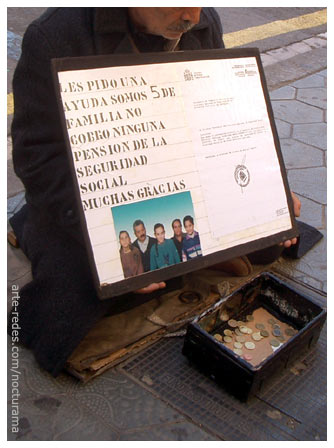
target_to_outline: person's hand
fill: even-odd
[[[299,199],[296,195],[295,193],[291,192],[292,199],[293,201],[293,205],[295,217],[300,217],[301,203]]]
[[[300,200],[298,198],[295,194],[296,193],[291,192],[291,194],[293,202],[294,213],[295,217],[299,217],[300,216],[301,204]],[[290,240],[286,240],[284,243],[280,243],[280,245],[284,245],[285,248],[288,248],[297,243],[297,238],[294,238]]]
[[[133,292],[140,294],[148,294],[160,289],[162,289],[166,287],[166,283],[164,282],[161,282],[157,283],[153,283],[149,285],[146,287],[139,289]]]

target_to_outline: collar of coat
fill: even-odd
[[[105,8],[101,7],[99,8],[95,8],[94,27],[95,31],[100,34],[121,33],[128,33],[129,31],[127,8]],[[196,30],[207,28],[209,24],[206,16],[202,11],[200,18],[200,22],[191,29]]]
[[[137,52],[133,45],[128,18],[127,8],[93,8],[94,12],[93,23],[96,55],[117,54],[127,54]],[[205,32],[210,25],[206,12],[202,9],[200,22],[189,31],[183,34],[181,38],[180,45],[180,50],[199,50],[203,48],[203,39],[205,39],[201,32]],[[159,48],[159,40],[165,40],[160,36],[154,36],[136,31],[131,25],[132,33],[138,33],[142,42],[147,43],[148,47],[145,51],[162,51],[154,48]],[[152,49],[148,49],[151,47],[152,43]]]

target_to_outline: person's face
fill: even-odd
[[[127,233],[123,232],[124,233],[121,233],[119,238],[120,240],[120,244],[124,250],[125,249],[128,248],[131,242],[129,235]]]
[[[146,238],[146,230],[143,224],[139,224],[139,225],[135,227],[134,231],[135,235],[138,239],[140,242],[144,242]]]
[[[162,244],[164,242],[165,238],[165,231],[163,227],[157,227],[155,231],[155,236],[159,244]]]
[[[189,31],[194,25],[198,23],[200,19],[201,7],[133,7],[129,9],[130,18],[140,30],[149,34],[159,35],[169,39],[179,39],[183,33]]]
[[[179,221],[175,221],[173,225],[173,229],[175,237],[176,236],[180,236],[182,233],[182,227],[180,222]]]
[[[194,231],[194,224],[190,223],[192,222],[187,220],[184,225],[186,231],[188,235],[191,235]]]

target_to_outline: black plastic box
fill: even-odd
[[[276,374],[286,368],[300,356],[315,345],[319,337],[323,325],[326,319],[326,311],[311,298],[302,294],[286,283],[270,273],[263,273],[227,297],[222,299],[188,325],[182,352],[192,362],[227,390],[242,401],[246,401],[250,395],[260,391],[274,373]],[[295,329],[295,335],[290,335],[290,339],[284,342],[261,362],[255,366],[241,356],[236,355],[232,349],[215,339],[214,334],[218,332],[222,333],[224,329],[230,328],[227,321],[221,320],[221,316],[227,311],[230,319],[241,321],[260,308],[269,312],[273,317]]]

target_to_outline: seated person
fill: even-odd
[[[167,286],[165,282],[155,283],[135,292],[105,300],[99,300],[94,286],[93,277],[81,229],[72,176],[54,86],[51,62],[52,58],[75,57],[112,54],[126,54],[129,59],[139,52],[153,52],[179,50],[224,49],[221,23],[214,8],[163,7],[143,8],[136,7],[96,8],[76,7],[72,8],[50,8],[27,28],[22,45],[22,52],[16,68],[13,80],[13,91],[15,108],[11,132],[13,143],[13,161],[15,172],[24,184],[27,204],[10,221],[20,246],[30,260],[33,279],[20,290],[20,299],[17,311],[19,318],[19,341],[32,350],[39,365],[56,377],[63,369],[69,356],[92,327],[106,314],[116,313],[152,298],[151,293],[157,294]],[[13,314],[9,314],[8,331],[11,335]],[[300,203],[295,200],[295,214],[299,213]],[[297,240],[285,242],[288,247]]]
[[[131,244],[131,240],[128,232],[123,230],[119,234],[119,239],[121,247],[120,250],[120,256],[123,270],[125,278],[126,278],[138,275],[144,272],[143,266],[140,253],[138,249]]]
[[[145,226],[143,221],[138,219],[133,224],[133,228],[136,239],[133,244],[138,249],[141,256],[144,272],[148,272],[150,269],[150,252],[151,248],[156,241],[156,239],[151,237],[147,235]]]
[[[199,256],[202,256],[202,252],[200,243],[199,234],[194,229],[194,221],[192,216],[186,215],[183,220],[184,227],[186,231],[186,235],[182,243],[182,261],[187,261]]]
[[[156,238],[156,243],[152,246],[150,254],[150,264],[151,270],[153,270],[173,265],[181,261],[177,250],[175,245],[172,239],[165,239],[165,231],[164,227],[161,223],[157,223],[154,227],[154,234]]]
[[[182,233],[182,227],[181,220],[177,218],[173,220],[172,225],[173,230],[174,234],[172,238],[173,241],[178,251],[181,261],[182,259],[182,244],[183,240],[186,235],[183,231]]]

